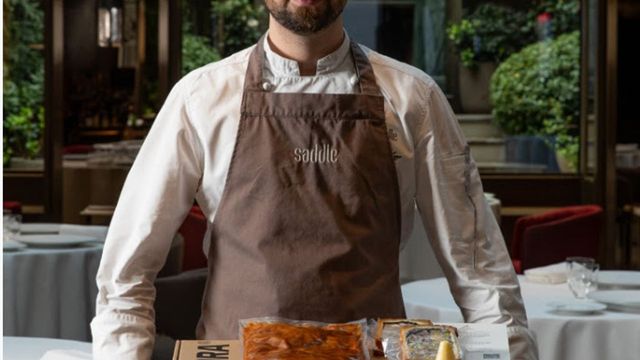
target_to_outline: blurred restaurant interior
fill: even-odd
[[[349,0],[344,12],[345,29],[351,38],[374,50],[424,70],[444,90],[477,162],[487,199],[496,216],[517,271],[553,264],[575,255],[594,257],[602,269],[640,270],[640,115],[633,109],[640,96],[640,53],[637,49],[640,26],[640,0]],[[125,178],[146,135],[172,86],[186,73],[252,45],[266,31],[267,17],[262,0],[3,0],[3,185],[4,229],[10,222],[57,225],[56,231],[104,237]],[[90,341],[88,326],[94,303],[72,311],[86,312],[79,328],[67,331],[24,328],[20,311],[33,311],[16,298],[7,298],[19,280],[9,283],[15,251],[4,250],[4,336],[35,336]],[[181,237],[163,270],[167,276],[207,266],[201,249],[207,221],[195,204],[179,231]],[[418,218],[410,242],[401,253],[401,280],[405,283],[443,276],[440,269],[425,265],[424,257],[430,250]],[[91,270],[77,275],[87,286],[83,291],[94,297],[93,281],[100,257],[99,249],[80,265]]]

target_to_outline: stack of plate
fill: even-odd
[[[640,271],[600,271],[598,275],[598,288],[601,290],[640,290]]]
[[[640,313],[640,290],[599,290],[601,291],[596,291],[589,294],[589,298],[598,302],[606,305],[608,309],[629,312]]]
[[[20,235],[14,238],[18,242],[24,244],[32,248],[58,248],[73,247],[97,241],[97,239],[93,237],[87,236],[64,234],[34,234],[32,235]]]
[[[601,271],[598,276],[598,286],[599,290],[589,294],[589,298],[606,305],[609,309],[629,312],[640,313],[640,271]]]
[[[23,244],[12,240],[3,239],[3,251],[6,252],[12,252],[20,250],[26,247],[27,246]]]
[[[59,234],[60,224],[52,223],[22,223],[20,229],[20,233],[24,235],[31,234]]]

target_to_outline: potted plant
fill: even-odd
[[[580,103],[579,89],[580,61],[580,39],[579,32],[575,31],[544,41],[527,46],[519,52],[513,54],[498,66],[491,80],[490,90],[493,107],[493,120],[506,134],[541,137],[560,157],[559,165],[568,165],[561,171],[576,171],[578,160],[578,127]]]
[[[498,63],[525,45],[534,41],[533,23],[529,20],[528,13],[490,3],[486,3],[477,7],[475,11],[458,23],[450,25],[447,30],[448,36],[460,58],[459,73],[459,90],[461,104],[464,112],[479,113],[488,113],[491,109],[489,98],[489,81]]]

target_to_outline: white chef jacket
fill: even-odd
[[[97,313],[91,324],[95,359],[149,359],[154,340],[154,280],[166,257],[173,237],[189,210],[195,197],[205,215],[209,225],[213,222],[222,196],[238,129],[243,84],[252,47],[222,60],[197,69],[182,78],[172,89],[156,119],[130,171],[120,196],[108,233],[98,274]],[[418,69],[362,47],[369,59],[384,98],[385,116],[400,188],[403,244],[409,236],[413,225],[414,207],[417,203],[429,239],[450,286],[451,291],[467,322],[506,323],[513,359],[537,359],[535,343],[529,331],[518,282],[499,228],[485,200],[478,171],[457,121],[442,92],[430,77]],[[265,36],[265,66],[263,87],[266,91],[317,93],[357,93],[357,79],[347,35],[337,51],[318,60],[315,76],[300,76],[297,62],[280,56],[272,51]],[[210,240],[206,234],[205,248]]]

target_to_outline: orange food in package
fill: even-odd
[[[358,323],[334,324],[317,325],[306,323],[262,322],[248,322],[243,326],[242,338],[244,353],[244,360],[271,360],[275,359],[284,360],[369,360],[368,354],[364,348],[363,336],[365,336],[362,325]]]

